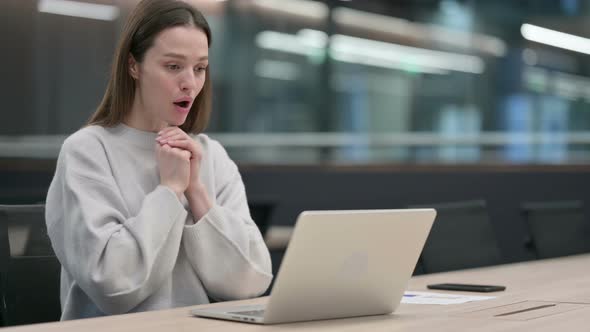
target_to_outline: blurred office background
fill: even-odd
[[[211,51],[211,71],[214,84],[214,111],[208,133],[222,142],[236,162],[252,164],[511,164],[578,164],[590,161],[590,28],[589,24],[590,1],[576,0],[323,0],[189,0],[204,12],[212,27],[214,39]],[[0,124],[0,153],[1,157],[54,158],[63,139],[85,123],[101,99],[109,73],[113,50],[125,19],[138,0],[0,0],[2,78]]]

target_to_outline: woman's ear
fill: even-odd
[[[128,61],[129,73],[134,80],[137,80],[139,77],[139,70],[137,61],[134,59],[133,55],[129,54]]]

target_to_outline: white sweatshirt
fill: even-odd
[[[156,133],[140,131],[121,124],[112,128],[93,126],[83,128],[65,140],[59,156],[55,175],[49,189],[46,204],[46,222],[54,250],[62,265],[61,290],[62,320],[160,309],[208,303],[209,299],[222,300],[242,299],[258,296],[266,290],[272,280],[270,256],[259,231],[250,217],[244,186],[236,166],[219,143],[202,134],[193,137],[204,147],[200,178],[215,206],[194,225],[185,197],[181,200],[168,188],[160,185],[158,167],[155,156]]]

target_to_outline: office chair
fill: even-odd
[[[58,321],[61,315],[60,300],[60,264],[53,251],[46,229],[44,213],[44,205],[0,205],[0,274],[2,303],[0,304],[4,326],[39,323],[43,322]]]
[[[422,205],[412,207],[428,207],[437,209],[437,216],[422,252],[420,260],[424,273],[431,273],[501,264],[501,255],[487,211],[485,201],[481,200],[457,202]]]
[[[263,237],[264,237],[270,226],[270,218],[274,209],[276,204],[273,202],[255,202],[253,201],[248,203],[251,216],[254,221],[258,227]]]
[[[589,226],[584,216],[583,205],[581,201],[554,201],[550,202],[527,202],[522,204],[522,209],[529,233],[529,240],[524,244],[531,248],[539,259],[565,256],[590,252],[590,233]]]

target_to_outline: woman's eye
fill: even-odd
[[[171,70],[175,71],[181,68],[179,67],[181,66],[179,66],[175,64],[169,64],[171,65],[167,65],[167,68]]]
[[[206,67],[196,67],[195,70],[197,72],[204,72],[206,69]]]

